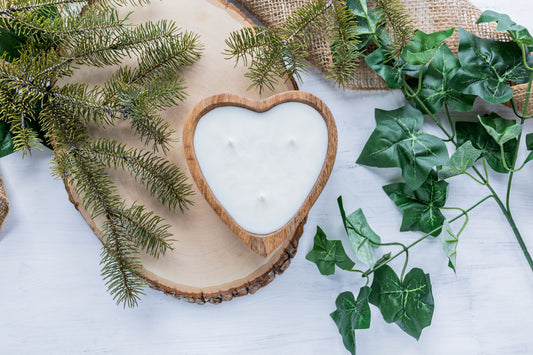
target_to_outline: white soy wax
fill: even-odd
[[[194,135],[194,149],[201,170],[214,195],[226,210],[240,226],[249,232],[257,234],[268,234],[281,228],[292,218],[304,202],[318,178],[326,157],[328,145],[328,133],[326,124],[320,113],[304,103],[290,102],[278,105],[265,113],[258,113],[235,106],[224,106],[213,109],[199,120]]]

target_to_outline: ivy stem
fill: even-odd
[[[455,129],[452,119],[450,114],[449,109],[447,104],[444,104],[444,106],[446,114],[448,121],[449,124],[452,131],[452,140],[455,139],[456,132]]]
[[[525,166],[526,162],[526,161],[517,169],[509,167],[507,164],[505,156],[505,152],[504,148],[502,144],[500,144],[500,148],[501,158],[505,169],[511,173],[509,177],[508,187],[508,191],[510,191],[510,183],[512,180],[512,174],[519,171]],[[509,210],[509,198],[507,198],[506,205],[506,206]],[[515,155],[517,155],[518,149],[515,153]],[[521,134],[520,136],[517,138],[521,138]],[[509,196],[509,192],[507,195]]]
[[[477,168],[473,167],[473,169],[482,180],[486,182],[484,185],[489,189],[497,203],[508,222],[517,240],[532,271],[533,271],[533,260],[517,227],[510,210],[510,192],[513,176],[514,175],[512,171],[510,172],[506,197],[506,203],[507,207],[505,206],[488,181],[488,175],[486,170],[486,166],[484,161],[484,167],[487,178],[486,180]],[[455,146],[458,147],[457,143],[431,113],[421,99],[417,95],[414,99],[418,102],[425,111],[430,115],[437,125]],[[526,101],[524,107],[524,113],[521,117],[522,125],[524,121],[530,97],[533,80],[533,68],[529,68],[529,79],[528,90],[526,96]],[[518,138],[518,142],[513,161],[513,170],[515,165],[520,143],[521,133]],[[413,92],[410,87],[404,84],[404,90],[412,95]],[[422,240],[428,237],[428,234],[408,247],[409,248],[415,245]],[[389,261],[400,255],[397,254],[389,260]]]
[[[478,180],[478,179],[471,174],[465,171],[464,173],[476,182],[481,185],[485,186],[487,183],[488,182]]]
[[[465,220],[462,226],[456,236],[459,237],[462,233],[466,227],[469,221],[469,219],[468,212],[461,208],[457,207],[442,207],[442,209],[455,210],[459,210],[465,216]]]
[[[431,112],[419,97],[413,91],[407,84],[404,84],[404,90],[409,98],[410,97],[411,97],[415,99],[426,112],[432,119],[435,123],[443,132],[447,137],[447,139],[443,141],[448,141],[452,142],[457,148],[457,144],[454,140],[454,136],[450,135],[447,130],[443,127],[436,117]]]
[[[533,115],[531,115],[525,116],[518,112],[518,110],[516,106],[516,104],[513,98],[512,97],[510,101],[515,115],[520,118],[522,119],[526,119],[533,118]]]
[[[508,222],[511,227],[520,246],[531,269],[533,272],[533,260],[518,229],[515,223],[512,215],[510,211],[506,208],[501,200],[490,185],[486,185],[492,193],[494,198]]]
[[[522,133],[521,131],[517,138],[517,143],[512,162],[512,166],[511,169],[507,169],[510,171],[507,187],[506,200],[506,209],[510,214],[510,196],[513,176],[514,176],[516,162],[518,155],[519,148],[521,141]],[[530,97],[533,79],[533,69],[528,67],[527,66],[527,62],[524,53],[524,64],[529,69],[529,74],[528,87],[524,104],[523,114],[520,117],[521,123],[519,124],[523,125],[525,120],[525,116],[527,115],[527,111]],[[506,164],[505,158],[503,158],[504,167]],[[503,156],[503,147],[501,147],[502,154]],[[519,238],[518,234],[516,238]],[[524,50],[522,45],[523,52]],[[519,170],[524,166],[522,166]]]
[[[411,91],[410,93],[406,93],[406,96],[409,98],[413,98],[417,97],[420,92],[422,88],[423,74],[424,66],[423,64],[420,68],[419,73],[418,84],[417,91],[415,92]]]
[[[408,250],[421,242],[426,239],[442,227],[439,227],[426,234],[409,245],[403,247],[403,249],[387,260],[373,267],[366,271],[362,275],[363,277],[367,277],[383,266],[386,265],[393,260],[405,252],[408,253]],[[494,193],[485,197],[467,209],[462,211],[460,214],[448,221],[448,223],[453,223],[464,215],[476,208],[491,197],[498,198]],[[402,271],[401,279],[403,280],[403,274],[406,268],[407,264],[407,256],[406,258],[406,262]],[[391,244],[401,244],[399,243],[388,243]]]
[[[533,71],[533,68],[528,66],[526,55],[526,46],[527,45],[523,44],[519,47],[521,48],[523,63],[524,65],[530,72]]]

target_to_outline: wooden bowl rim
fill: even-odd
[[[307,92],[293,90],[274,95],[263,100],[258,101],[227,93],[220,94],[205,98],[196,104],[187,116],[183,131],[183,144],[187,162],[192,176],[199,189],[208,203],[226,225],[256,253],[262,256],[267,256],[279,247],[286,239],[291,237],[304,219],[324,188],[331,173],[335,160],[337,148],[337,130],[333,115],[324,102],[317,97]],[[194,136],[198,122],[209,112],[217,108],[229,106],[244,108],[259,113],[264,113],[277,106],[289,102],[296,102],[308,105],[317,111],[323,119],[326,125],[328,137],[328,144],[325,158],[320,173],[311,190],[308,194],[302,205],[288,222],[284,226],[273,232],[266,234],[259,234],[248,232],[238,224],[218,200],[207,183],[198,162],[194,146]]]

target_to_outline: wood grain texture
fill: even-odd
[[[195,187],[194,206],[184,214],[170,211],[158,202],[126,172],[109,170],[109,174],[116,183],[118,192],[130,204],[137,200],[156,213],[171,225],[170,231],[174,237],[173,245],[175,249],[156,259],[142,253],[142,275],[151,286],[186,301],[197,303],[217,303],[254,292],[270,282],[278,274],[285,270],[296,250],[303,227],[296,226],[291,235],[268,257],[264,258],[254,253],[219,219]],[[223,0],[201,0],[192,2],[187,0],[161,0],[139,8],[126,7],[120,10],[122,14],[134,11],[130,18],[133,23],[171,19],[181,28],[198,33],[205,49],[200,60],[192,66],[184,70],[183,76],[187,84],[188,98],[178,105],[160,113],[177,134],[173,137],[178,142],[173,145],[165,158],[180,168],[192,179],[181,143],[183,126],[188,113],[199,100],[223,92],[228,92],[255,100],[297,88],[292,78],[276,86],[274,90],[261,96],[257,90],[248,90],[250,83],[244,76],[246,70],[242,65],[236,66],[222,54],[229,33],[252,24],[237,8]],[[116,126],[101,129],[92,129],[91,134],[95,137],[113,138],[139,149],[147,149],[132,132],[127,122],[120,122]],[[91,85],[103,83],[116,68],[96,69],[81,66],[70,80],[87,83]],[[69,197],[96,235],[100,236],[103,220],[93,219],[83,207],[73,188],[66,182],[66,187]],[[136,65],[136,58],[123,62],[126,65]]]
[[[205,99],[198,103],[190,112],[185,123],[183,131],[183,143],[188,165],[194,180],[209,204],[226,225],[253,251],[262,256],[266,256],[270,254],[295,233],[322,191],[331,173],[336,156],[337,146],[337,131],[333,116],[328,107],[318,98],[312,94],[300,91],[290,91],[272,96],[264,100],[258,101],[230,94],[220,94]],[[266,112],[276,106],[288,102],[297,102],[305,104],[313,108],[320,113],[326,124],[328,135],[328,145],[325,159],[320,173],[314,185],[302,205],[291,219],[281,228],[269,234],[257,234],[249,232],[240,226],[217,199],[206,181],[198,162],[194,147],[194,134],[198,123],[208,112],[219,107],[232,106],[244,108],[259,113]]]

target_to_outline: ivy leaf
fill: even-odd
[[[483,116],[477,116],[480,122],[490,136],[495,140],[498,145],[502,145],[512,139],[516,138],[522,131],[523,126],[518,124],[514,121],[505,119],[495,113],[491,113],[491,114]]]
[[[425,65],[434,57],[443,41],[452,36],[454,32],[455,28],[450,28],[450,29],[429,34],[424,33],[423,31],[417,30],[409,43],[403,49],[401,56],[408,64],[415,65]]]
[[[433,59],[429,64],[427,72],[424,76],[421,89],[418,96],[430,112],[434,114],[440,111],[445,103],[455,111],[466,112],[472,110],[474,101],[476,96],[463,94],[449,85],[450,82],[460,68],[460,63],[456,56],[451,51],[447,45],[443,44],[439,49]]]
[[[475,148],[482,151],[481,157],[484,157],[491,168],[495,171],[501,173],[508,173],[503,164],[501,157],[500,147],[492,137],[487,132],[480,122],[456,122],[456,128],[458,144],[463,145],[466,141],[470,141]],[[517,140],[515,139],[511,139],[503,145],[505,158],[508,166],[511,166],[514,152],[516,148]]]
[[[0,158],[8,155],[14,152],[14,146],[13,144],[11,132],[9,130],[9,125],[4,122],[0,122]]]
[[[432,172],[425,183],[418,189],[412,191],[406,183],[396,183],[383,186],[383,190],[402,212],[403,216],[402,223],[400,231],[421,231],[425,233],[432,233],[433,236],[438,236],[442,225],[445,219],[440,210],[446,203],[448,192],[448,183],[445,181],[438,181],[436,173]]]
[[[370,54],[365,58],[366,63],[381,77],[385,80],[387,88],[392,89],[397,89],[402,87],[404,83],[404,80],[402,76],[402,67],[397,65],[389,65],[391,64],[388,57],[387,57],[383,48],[379,48]]]
[[[402,175],[409,187],[414,190],[418,189],[425,181],[433,167],[444,164],[448,159],[447,147],[440,138],[419,131],[424,119],[422,113],[410,105],[390,111],[375,109],[376,128],[365,145],[357,163],[369,166],[380,167],[401,167]]]
[[[458,235],[454,234],[448,222],[445,220],[442,230],[442,232],[439,236],[444,251],[449,260],[448,266],[453,269],[454,272],[456,272],[456,253],[458,242]]]
[[[444,180],[454,176],[460,175],[465,173],[468,169],[472,167],[476,161],[481,157],[482,151],[477,149],[473,146],[471,141],[467,141],[461,145],[451,157],[449,161],[444,165],[438,169],[438,180]]]
[[[387,47],[380,47],[370,54],[365,59],[366,63],[379,75],[385,80],[386,86],[390,89],[397,89],[402,87],[405,81],[402,75],[406,75],[418,77],[421,67],[425,73],[425,68],[426,67],[409,65],[401,58],[393,60],[386,55],[387,51]]]
[[[385,27],[384,12],[377,8],[368,9],[367,2],[366,0],[347,0],[346,3],[347,8],[356,16],[358,35],[360,42],[356,47],[360,50],[364,49],[369,43],[374,42],[379,46],[384,42],[383,37],[386,37]]]
[[[336,300],[336,311],[332,312],[330,315],[336,324],[342,337],[345,348],[354,355],[356,351],[355,334],[355,329],[367,329],[370,327],[371,313],[368,301],[369,296],[371,291],[370,287],[362,287],[356,300],[352,292],[344,292],[339,295]]]
[[[522,61],[522,53],[518,45],[513,42],[501,42],[480,38],[460,28],[459,55],[461,68],[455,76],[451,84],[455,89],[469,95],[476,95],[490,103],[503,103],[513,98],[513,92],[507,82],[528,83],[528,72]],[[527,52],[527,62],[531,62],[531,57]]]
[[[361,261],[370,266],[374,265],[374,255],[373,248],[377,248],[377,246],[381,241],[380,237],[371,229],[361,209],[357,210],[348,216],[346,216],[343,206],[342,197],[339,197],[337,201],[345,229],[349,239],[352,250],[356,258]]]
[[[328,240],[325,234],[320,227],[317,227],[317,231],[314,238],[314,245],[312,250],[306,255],[306,259],[316,264],[319,270],[322,275],[332,275],[335,271],[335,265],[344,270],[351,270],[355,264],[347,255],[340,240]]]
[[[385,321],[389,323],[395,323],[404,331],[418,340],[423,329],[431,324],[434,308],[434,303],[431,284],[429,275],[424,273],[421,269],[417,268],[412,269],[405,277],[402,282],[393,270],[387,265],[385,265],[374,272],[374,279],[371,287],[372,291],[369,298],[370,302],[379,308]]]
[[[516,43],[525,45],[529,46],[533,45],[533,38],[525,27],[517,24],[513,21],[511,19],[508,15],[496,12],[497,11],[488,10],[483,12],[483,13],[476,23],[478,24],[480,23],[497,22],[496,31],[507,31]]]
[[[529,151],[533,150],[533,133],[530,133],[526,135],[526,147]],[[531,152],[526,159],[524,163],[525,164],[532,160],[533,160],[533,152]]]
[[[526,146],[527,150],[533,150],[533,133],[530,133],[526,135]]]

